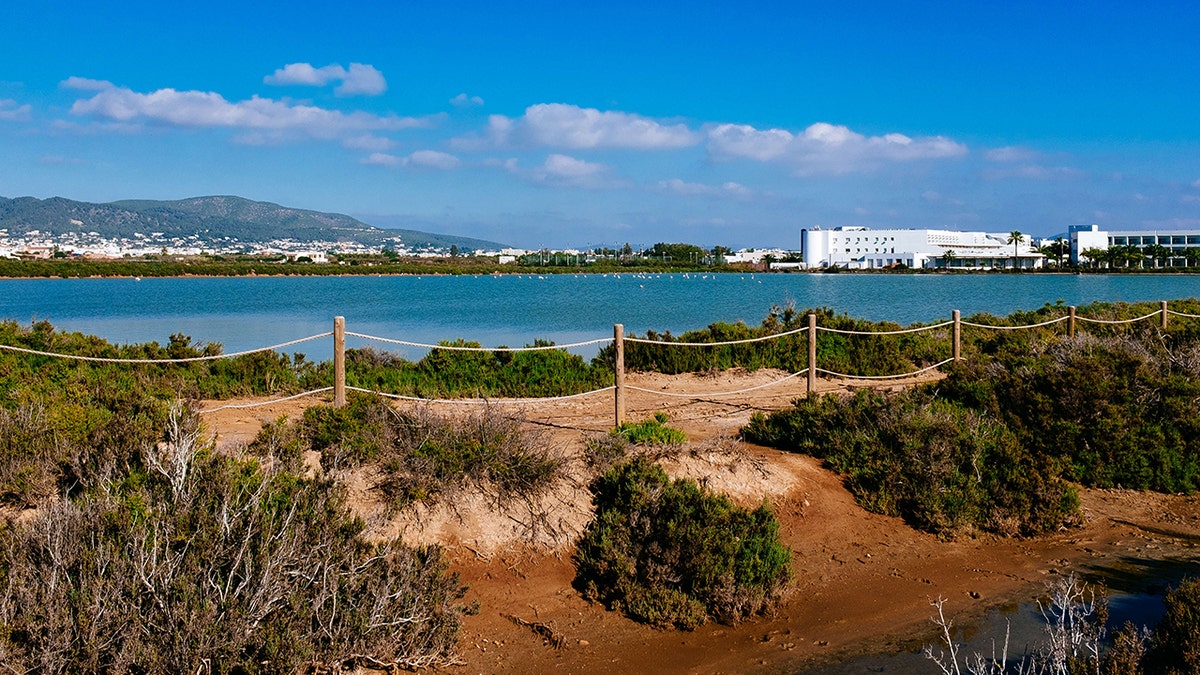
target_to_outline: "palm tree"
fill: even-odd
[[[1200,248],[1192,247],[1188,247],[1183,250],[1182,254],[1186,261],[1188,266],[1191,267],[1197,266],[1200,262]]]
[[[1165,267],[1173,254],[1172,250],[1160,244],[1154,244],[1146,246],[1142,250],[1143,254],[1151,258],[1154,262],[1156,267]]]
[[[951,264],[957,257],[955,252],[951,249],[946,249],[942,255],[941,258],[944,268],[949,268]]]
[[[1025,238],[1022,232],[1018,231],[1014,231],[1010,233],[1006,242],[1014,245],[1014,270],[1018,264],[1018,245],[1024,242]]]
[[[1090,267],[1094,268],[1098,267],[1101,262],[1103,262],[1106,255],[1106,250],[1095,247],[1089,247],[1080,252],[1080,258],[1088,261]]]

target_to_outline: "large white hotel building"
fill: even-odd
[[[901,265],[911,268],[985,269],[1010,268],[1037,268],[1044,264],[1045,257],[1033,247],[1032,238],[1027,235],[1015,245],[1008,241],[1008,234],[927,229],[874,229],[856,226],[844,226],[830,229],[813,228],[801,230],[801,254],[806,267],[813,268],[838,266],[853,269],[881,269]]]
[[[1167,261],[1167,266],[1186,266],[1185,250],[1189,248],[1200,249],[1200,229],[1180,230],[1103,230],[1097,225],[1069,226],[1070,256],[1073,263],[1087,262],[1084,252],[1090,249],[1105,250],[1114,246],[1129,246],[1142,247],[1154,245],[1164,246],[1172,255]]]

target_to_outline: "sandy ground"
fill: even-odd
[[[754,412],[784,408],[805,391],[802,378],[731,396],[714,395],[768,384],[785,375],[776,371],[731,371],[713,376],[633,374],[627,384],[659,393],[630,392],[627,418],[638,421],[662,410],[689,436],[689,445],[663,463],[673,475],[689,475],[749,506],[767,498],[780,518],[782,536],[793,551],[794,583],[777,614],[732,626],[710,624],[692,632],[663,631],[643,626],[585,600],[572,587],[571,544],[590,516],[585,481],[569,481],[538,504],[502,511],[475,494],[463,496],[452,505],[388,518],[363,485],[351,477],[354,502],[378,536],[399,536],[410,542],[439,542],[448,548],[480,611],[465,622],[460,649],[461,665],[444,669],[450,673],[547,672],[576,673],[792,673],[860,653],[893,651],[932,639],[930,601],[943,596],[958,625],[999,605],[1033,599],[1054,575],[1075,572],[1113,587],[1145,583],[1167,568],[1200,574],[1200,498],[1117,491],[1083,490],[1084,523],[1079,527],[1032,539],[971,538],[947,542],[913,530],[898,519],[868,513],[858,507],[839,479],[813,459],[738,442],[734,436]],[[570,453],[579,454],[584,437],[605,432],[613,425],[614,404],[611,392],[580,399],[505,405]],[[205,417],[220,446],[249,441],[264,421],[297,414],[316,399],[208,413]],[[821,390],[847,390],[862,386],[903,386],[907,383],[826,382]],[[553,646],[531,623],[550,629],[561,646]],[[205,403],[205,409],[238,402]]]

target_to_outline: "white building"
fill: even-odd
[[[1084,252],[1090,249],[1106,250],[1114,246],[1132,246],[1140,248],[1157,245],[1162,246],[1171,252],[1166,266],[1186,266],[1187,262],[1185,251],[1190,248],[1200,249],[1200,229],[1178,230],[1101,230],[1098,225],[1073,225],[1068,228],[1070,240],[1070,255],[1072,263],[1087,262]]]
[[[911,268],[987,269],[996,268],[1037,268],[1043,265],[1045,256],[1033,249],[1029,236],[1014,245],[1005,234],[924,229],[871,229],[866,227],[846,226],[825,230],[818,227],[801,231],[802,256],[806,265],[811,268],[838,266],[853,269],[879,269],[902,265]]]

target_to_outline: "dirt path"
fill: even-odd
[[[710,624],[690,633],[650,629],[584,600],[572,587],[571,541],[588,519],[588,494],[581,484],[567,487],[552,496],[548,509],[557,515],[554,530],[531,535],[518,513],[498,513],[467,498],[451,512],[430,511],[408,519],[374,520],[377,534],[446,544],[481,611],[465,621],[460,649],[463,665],[447,672],[678,673],[800,672],[806,667],[861,652],[894,650],[930,637],[930,600],[942,596],[959,624],[995,606],[1036,596],[1053,575],[1075,571],[1087,577],[1142,574],[1169,560],[1200,570],[1196,547],[1200,542],[1200,498],[1116,491],[1082,490],[1083,526],[1034,539],[1016,540],[987,537],[946,542],[913,530],[899,520],[862,511],[838,479],[813,459],[731,441],[753,412],[784,408],[805,390],[802,378],[737,396],[717,397],[714,393],[752,388],[778,379],[783,373],[760,371],[701,376],[632,375],[628,384],[661,392],[690,394],[685,399],[633,392],[627,404],[631,420],[662,410],[690,437],[689,450],[666,463],[672,474],[693,476],[749,505],[769,498],[780,520],[782,536],[793,551],[794,586],[777,614],[733,627]],[[567,447],[579,449],[584,435],[604,432],[613,424],[612,394],[592,397],[554,402],[534,402],[514,408]],[[205,417],[222,445],[251,439],[262,421],[299,413],[307,402],[294,401],[256,409],[219,411]],[[549,629],[564,645],[557,649],[529,623]],[[358,502],[368,519],[377,515],[364,494]],[[870,384],[822,383],[828,391]]]

